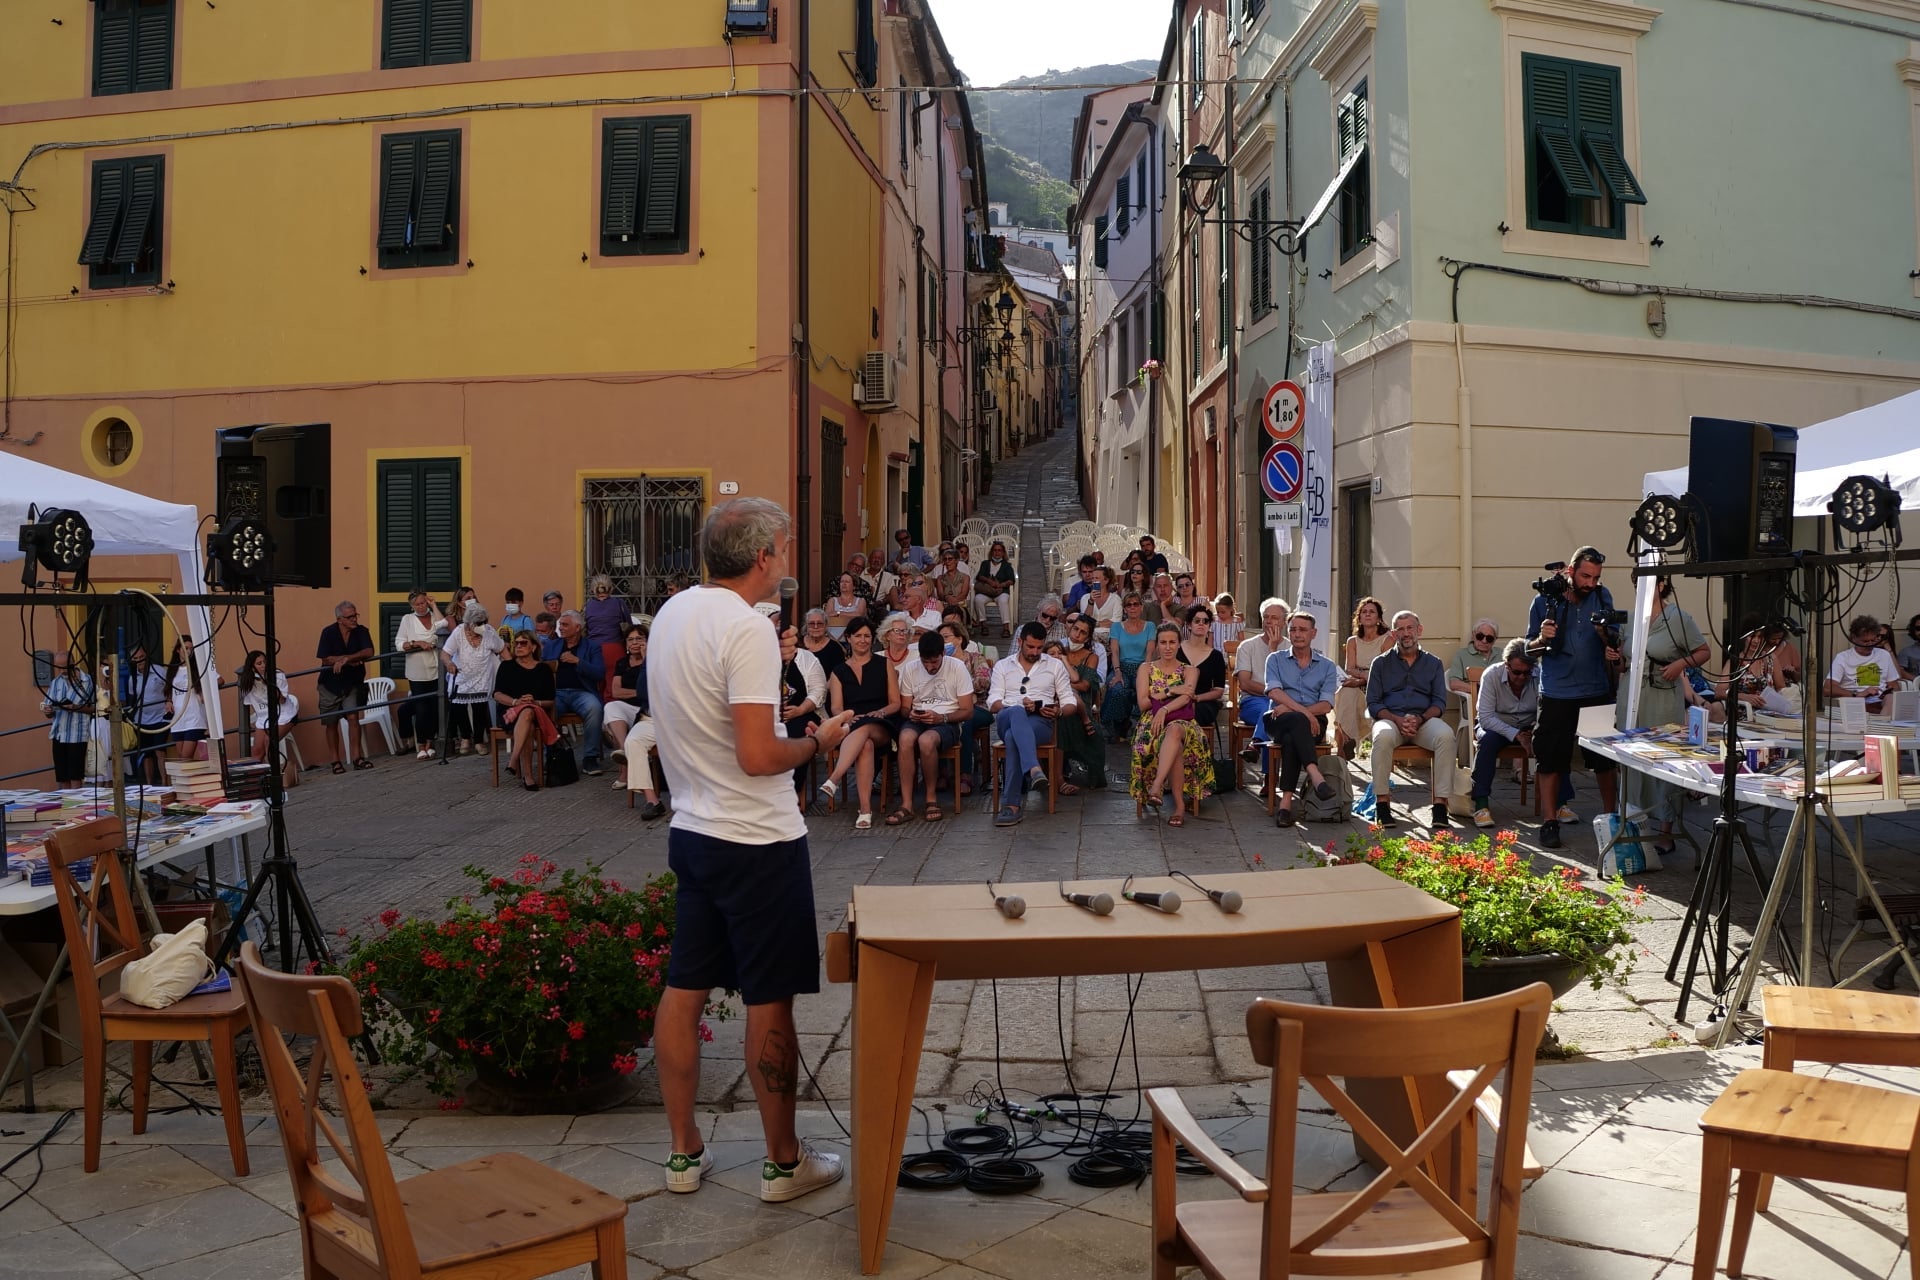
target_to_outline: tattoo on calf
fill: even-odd
[[[796,1061],[798,1048],[782,1030],[769,1031],[762,1044],[756,1065],[769,1091],[775,1094],[793,1094],[797,1088]]]

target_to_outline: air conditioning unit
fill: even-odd
[[[896,403],[895,371],[892,357],[886,351],[868,351],[864,356],[854,388],[855,401],[865,409],[890,408]]]

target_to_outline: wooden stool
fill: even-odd
[[[1047,812],[1055,813],[1058,788],[1064,777],[1060,748],[1057,741],[1038,745],[1038,762],[1049,782],[1047,789]],[[1001,805],[1000,786],[1007,744],[1001,741],[992,741],[989,750],[989,785],[991,806],[997,812]]]
[[[502,755],[511,749],[511,730],[498,726],[493,726],[488,730],[491,770],[491,784],[495,789],[499,786]],[[544,746],[537,743],[532,753],[534,762],[535,782],[537,786],[544,786]]]

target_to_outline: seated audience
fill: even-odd
[[[902,709],[897,751],[902,806],[887,818],[887,825],[898,826],[914,818],[913,801],[917,778],[925,781],[925,820],[940,821],[946,816],[937,804],[937,779],[940,753],[957,746],[972,714],[975,697],[972,681],[964,661],[945,652],[946,642],[937,631],[921,635],[917,642],[917,659],[902,663],[897,677]]]
[[[542,603],[543,611],[550,613],[557,620],[561,614],[565,612],[565,607],[562,593],[557,590],[550,590],[544,594]]]
[[[535,616],[533,632],[543,660],[552,661],[556,657],[559,646],[559,638],[556,630],[557,616],[543,610]]]
[[[855,573],[851,570],[838,576],[835,594],[827,600],[824,609],[809,612],[809,619],[815,612],[820,613],[828,635],[837,640],[847,623],[855,617],[870,615],[871,601],[862,595],[859,589],[862,584]]]
[[[1050,784],[1038,759],[1037,747],[1053,742],[1055,723],[1060,715],[1072,712],[1078,706],[1065,665],[1042,652],[1048,636],[1043,625],[1035,622],[1022,626],[1017,651],[994,666],[988,704],[1006,751],[1001,793],[1001,805],[995,817],[995,826],[1012,826],[1022,821],[1027,788],[1043,789]]]
[[[1140,560],[1149,575],[1169,572],[1169,563],[1165,555],[1158,551],[1156,540],[1150,535],[1142,535],[1138,542]]]
[[[1136,713],[1135,694],[1138,670],[1149,658],[1154,641],[1154,626],[1144,620],[1142,599],[1131,591],[1122,594],[1122,620],[1110,627],[1108,643],[1109,655],[1106,690],[1102,702],[1102,714],[1108,742],[1118,742],[1126,736],[1128,725]]]
[[[1055,720],[1058,739],[1068,770],[1084,773],[1090,788],[1106,788],[1105,736],[1101,731],[1100,700],[1104,679],[1101,662],[1105,650],[1094,641],[1094,620],[1086,613],[1072,614],[1067,623],[1067,639],[1062,656],[1077,706]],[[1076,795],[1082,788],[1069,777],[1059,787],[1063,795]]]
[[[1436,830],[1450,825],[1446,799],[1452,794],[1456,746],[1453,734],[1441,718],[1446,708],[1445,668],[1438,657],[1420,647],[1421,625],[1417,614],[1403,609],[1393,616],[1394,648],[1376,657],[1370,665],[1366,693],[1367,712],[1373,718],[1371,762],[1378,823],[1385,828],[1397,821],[1391,810],[1393,751],[1403,744],[1426,748],[1432,756],[1432,825]]]
[[[552,717],[555,704],[555,674],[538,655],[532,637],[520,633],[513,637],[512,660],[501,665],[496,672],[491,697],[501,709],[502,720],[512,740],[507,768],[519,777],[525,790],[536,790],[540,767],[534,755],[560,739]]]
[[[1265,663],[1266,698],[1272,708],[1265,714],[1268,738],[1281,747],[1281,770],[1277,783],[1280,794],[1276,826],[1292,826],[1296,784],[1303,770],[1320,800],[1332,800],[1335,791],[1318,766],[1319,750],[1343,674],[1335,662],[1314,650],[1318,618],[1305,611],[1293,614],[1287,621],[1288,648],[1270,654]]]
[[[935,597],[940,604],[969,604],[974,593],[972,577],[959,563],[957,551],[952,546],[942,546],[939,571],[934,579]]]
[[[987,709],[987,696],[991,684],[992,665],[983,654],[979,645],[971,640],[964,618],[954,612],[943,615],[941,632],[946,654],[961,660],[968,669],[975,697],[973,712],[967,724],[962,726],[960,795],[972,794],[977,752],[977,734],[991,726],[992,718]]]
[[[830,714],[855,713],[848,732],[838,748],[828,777],[818,790],[823,800],[830,802],[837,797],[842,781],[850,770],[855,773],[856,830],[871,829],[873,781],[880,755],[892,742],[900,700],[896,670],[884,653],[875,652],[873,625],[862,619],[849,623],[844,638],[850,649],[849,657],[828,680]]]
[[[1204,602],[1196,602],[1187,608],[1180,652],[1183,662],[1197,670],[1198,680],[1191,691],[1190,700],[1195,721],[1204,730],[1211,730],[1225,702],[1228,673],[1224,655],[1212,645],[1213,616],[1211,606]]]
[[[824,676],[829,676],[844,660],[847,652],[843,641],[837,638],[829,624],[830,616],[826,611],[814,609],[808,611],[803,621],[798,642],[800,647],[809,653],[821,667]],[[844,632],[845,625],[858,617],[865,617],[864,613],[847,615],[839,631]]]
[[[598,692],[605,674],[598,647],[586,640],[582,618],[578,612],[569,610],[560,615],[557,624],[560,641],[555,672],[555,705],[559,715],[578,715],[584,724],[575,752],[582,775],[599,776],[603,708]]]
[[[1496,644],[1499,635],[1497,623],[1493,619],[1484,617],[1474,621],[1468,643],[1457,650],[1448,668],[1448,691],[1477,697],[1478,689],[1478,673],[1497,663]]]
[[[640,721],[649,721],[649,727],[634,745],[641,746],[644,769],[645,751],[653,747],[653,735],[649,715],[645,662],[650,630],[645,625],[635,625],[626,635],[623,655],[617,661],[609,679],[610,697],[603,706],[603,734],[619,770],[613,789],[625,789],[632,765],[626,746],[634,740],[633,729]]]
[[[1215,615],[1214,630],[1214,645],[1225,651],[1229,643],[1240,639],[1244,629],[1243,621],[1236,611],[1236,602],[1230,593],[1222,592],[1213,599]]]
[[[491,750],[487,735],[493,721],[489,706],[492,701],[495,673],[505,644],[489,623],[487,611],[478,607],[465,609],[462,624],[453,630],[442,648],[453,677],[449,711],[450,735],[457,739],[455,754],[487,753]]]
[[[1123,611],[1120,599],[1112,589],[1113,576],[1112,571],[1096,565],[1081,585],[1087,588],[1078,605],[1079,611],[1092,618],[1097,633],[1103,631],[1122,619]]]
[[[1183,826],[1188,805],[1196,806],[1213,785],[1212,756],[1206,737],[1193,718],[1193,699],[1199,673],[1181,658],[1181,629],[1176,623],[1162,623],[1156,629],[1154,658],[1140,667],[1134,692],[1140,709],[1140,722],[1133,739],[1130,793],[1157,815],[1169,786],[1173,791],[1175,812],[1169,819],[1169,826]]]
[[[905,613],[896,613],[883,618],[875,632],[876,642],[881,653],[896,670],[908,660],[914,641],[917,637],[917,628]]]
[[[1359,740],[1368,736],[1366,705],[1366,688],[1370,664],[1375,657],[1390,650],[1395,642],[1392,632],[1387,628],[1383,604],[1369,595],[1357,603],[1351,620],[1352,632],[1345,642],[1343,658],[1344,679],[1341,691],[1336,697],[1334,717],[1336,746],[1344,759],[1354,758]]]
[[[799,638],[786,632],[780,632],[782,706],[780,714],[781,730],[789,739],[811,736],[822,722],[828,699],[828,671]],[[797,767],[793,774],[796,792],[802,794],[812,765],[810,761]],[[781,625],[781,616],[777,610],[768,616],[778,632]],[[828,635],[826,639],[832,652],[842,652],[839,642]],[[809,613],[809,626],[814,625],[818,609]],[[819,622],[824,637],[824,622],[822,618]]]
[[[996,540],[990,544],[987,558],[974,575],[974,613],[983,627],[996,614],[1002,637],[1010,635],[1010,618],[1009,609],[1010,593],[1017,579],[1015,568],[1007,557],[1005,543]]]
[[[1489,666],[1483,671],[1477,697],[1475,735],[1476,744],[1470,792],[1474,825],[1485,830],[1495,825],[1490,810],[1491,790],[1501,751],[1516,744],[1532,757],[1532,735],[1538,712],[1538,686],[1533,674],[1534,660],[1527,650],[1524,637],[1515,637],[1504,646],[1501,664]]]
[[[1144,615],[1147,621],[1157,624],[1164,622],[1180,626],[1180,616],[1174,602],[1174,588],[1171,576],[1163,571],[1154,575],[1151,581],[1151,592],[1144,605]]]
[[[935,558],[926,547],[914,544],[908,529],[899,529],[894,533],[896,550],[892,560],[897,573],[908,567],[924,574],[934,566]]]
[[[1881,623],[1872,615],[1858,615],[1848,624],[1850,647],[1835,654],[1823,690],[1827,697],[1864,697],[1871,711],[1881,702],[1884,693],[1898,688],[1901,682],[1900,671],[1893,655],[1881,646]]]
[[[1287,625],[1290,607],[1279,598],[1267,598],[1260,603],[1261,631],[1242,638],[1235,652],[1234,679],[1238,696],[1238,717],[1242,723],[1254,727],[1252,743],[1242,755],[1249,762],[1258,759],[1263,747],[1269,743],[1264,718],[1272,708],[1267,694],[1266,668],[1270,655],[1285,651],[1289,645]]]
[[[1184,573],[1174,575],[1174,604],[1177,611],[1176,619],[1184,619],[1195,604],[1205,603],[1197,596],[1195,581],[1192,575]],[[1209,618],[1213,612],[1209,607]]]
[[[1064,640],[1064,621],[1065,607],[1058,595],[1049,594],[1041,597],[1036,604],[1036,620],[1044,630],[1044,639],[1053,640]]]
[[[236,676],[236,690],[250,730],[250,759],[265,761],[269,760],[267,666],[266,653],[260,649],[248,652],[244,665]],[[287,727],[298,717],[299,702],[289,689],[284,672],[275,671],[275,721],[280,729],[283,784],[289,786],[297,783],[298,771],[291,752],[284,745]],[[64,652],[55,650],[56,661],[64,658]],[[89,696],[78,700],[90,701]]]

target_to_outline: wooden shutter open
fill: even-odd
[[[158,203],[160,190],[160,167],[158,161],[137,161],[128,166],[130,172],[124,216],[109,259],[116,265],[133,265],[138,262],[146,245]]]
[[[1626,161],[1620,143],[1623,132],[1620,104],[1620,82],[1618,68],[1586,64],[1573,64],[1574,123],[1582,150],[1592,161],[1594,171],[1612,199],[1625,203],[1646,204],[1644,192]]]
[[[690,119],[685,116],[649,120],[646,132],[645,187],[641,234],[650,238],[683,239],[686,234],[683,212],[687,203],[686,186],[689,164]]]
[[[1129,229],[1132,213],[1130,180],[1128,174],[1120,174],[1116,180],[1115,209],[1113,226],[1116,236],[1124,237]]]
[[[1574,68],[1568,61],[1529,56],[1524,59],[1524,94],[1528,132],[1570,198],[1595,200],[1604,194],[1582,156],[1576,137],[1574,114]]]
[[[601,235],[605,238],[623,240],[636,234],[642,164],[643,128],[641,121],[609,121],[603,127],[603,178]]]
[[[381,212],[377,245],[380,249],[403,250],[409,247],[414,208],[415,179],[419,163],[419,139],[412,135],[390,135],[383,140]]]
[[[459,585],[461,557],[459,518],[459,462],[453,459],[423,461],[420,470],[420,502],[422,535],[419,570],[422,584],[429,590],[450,591]]]
[[[1104,213],[1096,216],[1094,223],[1094,263],[1096,267],[1106,268],[1108,264],[1108,249],[1107,234],[1108,218]]]
[[[416,579],[420,550],[418,463],[380,461],[378,467],[379,590],[386,592],[408,591],[421,584]]]
[[[78,260],[80,264],[94,266],[105,265],[124,211],[126,192],[127,169],[124,165],[112,161],[94,165],[91,215]]]
[[[464,63],[471,60],[471,0],[427,0],[427,31],[424,49],[424,60],[427,64],[438,65]]]
[[[457,173],[459,138],[458,133],[429,135],[421,140],[421,193],[414,235],[416,248],[424,249],[441,249],[456,235],[448,223]]]

